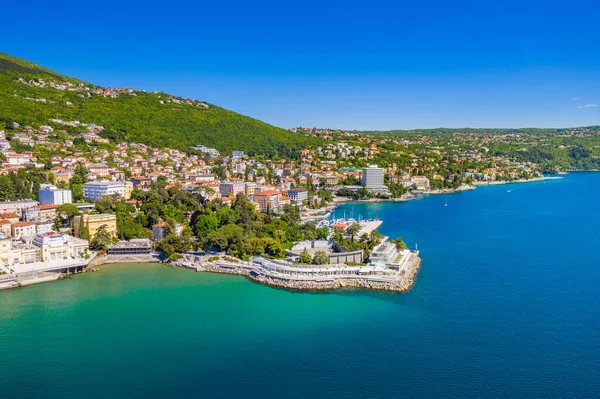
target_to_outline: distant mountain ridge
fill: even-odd
[[[307,137],[225,109],[212,104],[156,92],[148,92],[141,90],[119,90],[104,88],[65,76],[26,60],[0,53],[0,128],[13,122],[35,126],[46,124],[52,119],[71,120],[102,125],[107,129],[117,132],[115,136],[125,140],[161,147],[189,150],[191,146],[202,145],[224,152],[240,150],[252,155],[296,157],[300,149],[318,142],[315,138]]]

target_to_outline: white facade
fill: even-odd
[[[100,199],[105,196],[110,196],[116,194],[122,197],[126,197],[126,186],[125,182],[121,181],[113,181],[102,180],[98,181],[92,181],[84,184],[83,193],[86,199],[95,201]]]
[[[68,203],[72,203],[72,194],[71,190],[65,189],[60,189],[53,185],[43,185],[41,189],[38,191],[39,201],[41,205],[60,205]]]
[[[370,165],[367,167],[362,169],[362,186],[366,188],[371,191],[388,191],[384,183],[384,169],[380,168],[375,165]]]
[[[33,207],[38,205],[38,202],[33,200],[19,200],[17,201],[8,201],[0,202],[0,213],[9,213],[13,212],[20,216],[23,210],[29,208]]]
[[[290,189],[292,190],[288,190],[288,196],[292,202],[301,203],[305,200],[308,200],[308,190],[304,189]]]

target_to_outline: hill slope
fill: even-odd
[[[123,134],[119,134],[123,139],[155,146],[189,150],[190,146],[203,145],[223,151],[242,150],[252,155],[280,156],[294,156],[300,148],[316,143],[313,139],[207,103],[188,100],[162,93],[139,91],[119,91],[109,90],[62,75],[27,61],[0,52],[0,129],[3,122],[7,124],[14,121],[35,126],[48,123],[51,117],[67,121],[77,120],[83,123],[94,123]]]

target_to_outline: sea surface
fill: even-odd
[[[189,397],[212,398],[238,397],[253,398],[411,398],[434,397],[465,398],[600,397],[600,173],[573,173],[560,180],[486,187],[451,195],[428,196],[405,203],[348,203],[337,209],[336,216],[377,217],[385,221],[379,231],[394,238],[401,235],[410,247],[418,245],[423,261],[414,290],[405,294],[346,291],[327,293],[301,293],[261,286],[241,277],[200,273],[150,264],[108,265],[99,272],[76,276],[72,279],[0,292],[0,398],[134,398]]]

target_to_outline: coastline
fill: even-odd
[[[413,287],[422,262],[417,252],[412,252],[406,263],[399,272],[389,275],[376,274],[370,275],[328,275],[304,277],[291,274],[285,275],[249,262],[208,261],[196,256],[191,256],[170,264],[174,267],[183,267],[202,272],[207,272],[221,274],[241,275],[254,282],[272,287],[308,292],[313,291],[329,291],[343,289],[365,289],[377,291],[385,291],[401,293],[409,290]],[[338,271],[350,268],[338,267]],[[331,265],[322,266],[331,266],[327,270],[336,269]],[[301,267],[295,268],[300,271]]]
[[[398,198],[381,198],[359,199],[353,199],[349,197],[334,197],[332,202],[326,209],[330,212],[337,208],[340,204],[353,202],[366,203],[393,202],[402,202],[414,200],[420,196],[431,195],[454,194],[466,191],[474,190],[481,187],[496,185],[515,184],[537,182],[550,179],[547,177],[537,177],[530,179],[521,179],[509,181],[477,182],[470,186],[468,185],[463,185],[455,189],[442,189],[425,192],[408,193]]]

